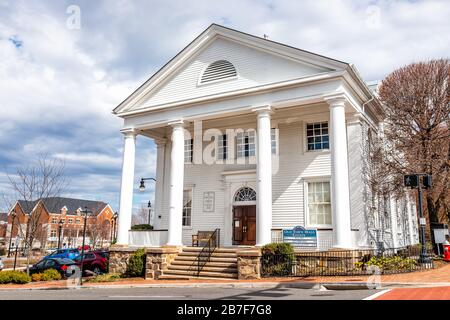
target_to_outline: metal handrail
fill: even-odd
[[[194,261],[193,266],[196,262],[197,272],[197,277],[199,276],[201,271],[206,263],[209,261],[211,256],[216,248],[219,247],[220,243],[220,229],[216,228],[209,238],[207,242],[202,248],[202,249],[197,257],[197,261]]]

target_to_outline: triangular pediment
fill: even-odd
[[[206,97],[213,97],[242,90],[299,79],[344,69],[348,64],[270,41],[216,25],[212,25],[128,98],[114,110],[117,114],[163,107],[170,104],[188,102],[195,99]],[[214,81],[202,82],[202,77],[210,65],[219,62],[218,73],[222,70],[228,71],[229,77],[219,77]],[[234,67],[235,72],[229,70]]]

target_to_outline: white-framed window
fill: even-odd
[[[184,227],[190,227],[191,225],[192,211],[192,189],[187,189],[183,191],[183,205],[182,226]]]
[[[60,221],[63,225],[65,223],[65,219],[61,219]]]
[[[76,219],[76,223],[78,224],[82,221],[80,219]]]
[[[307,196],[307,204],[306,208],[307,212],[307,222],[308,226],[325,227],[332,227],[331,195],[330,181],[320,180],[322,181],[310,181],[306,182]]]
[[[56,217],[52,217],[52,221],[51,222],[52,224],[56,224],[57,222],[57,218]]]
[[[255,156],[255,130],[247,130],[249,131],[242,132],[242,131],[237,133],[236,137],[237,151],[237,157],[250,157]]]
[[[193,139],[185,139],[184,142],[184,162],[187,163],[192,163],[193,159]]]
[[[219,136],[218,135],[217,154],[217,159],[220,160],[226,160],[228,156],[228,139],[226,134],[224,134]]]
[[[56,237],[57,235],[57,231],[53,229],[50,231],[50,237]]]
[[[73,223],[73,219],[71,217],[69,220],[68,218],[68,223],[71,224]]]
[[[273,154],[277,154],[277,147],[278,133],[278,129],[276,128],[271,128],[271,153]]]
[[[324,150],[329,149],[329,133],[328,122],[318,122],[314,123],[307,123],[306,126],[307,150],[309,151],[320,150]]]

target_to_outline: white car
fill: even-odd
[[[4,265],[1,258],[0,259],[0,272],[4,267]]]

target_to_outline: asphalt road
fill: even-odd
[[[166,299],[175,300],[219,300],[223,299],[228,300],[272,300],[276,299],[291,300],[319,300],[323,299],[328,300],[360,300],[372,295],[378,290],[328,290],[322,291],[315,289],[296,288],[279,285],[274,287],[256,288],[210,288],[206,287],[196,288],[189,287],[169,288],[91,288],[60,290],[0,290],[0,300],[32,300],[36,299],[43,300],[162,300]]]

